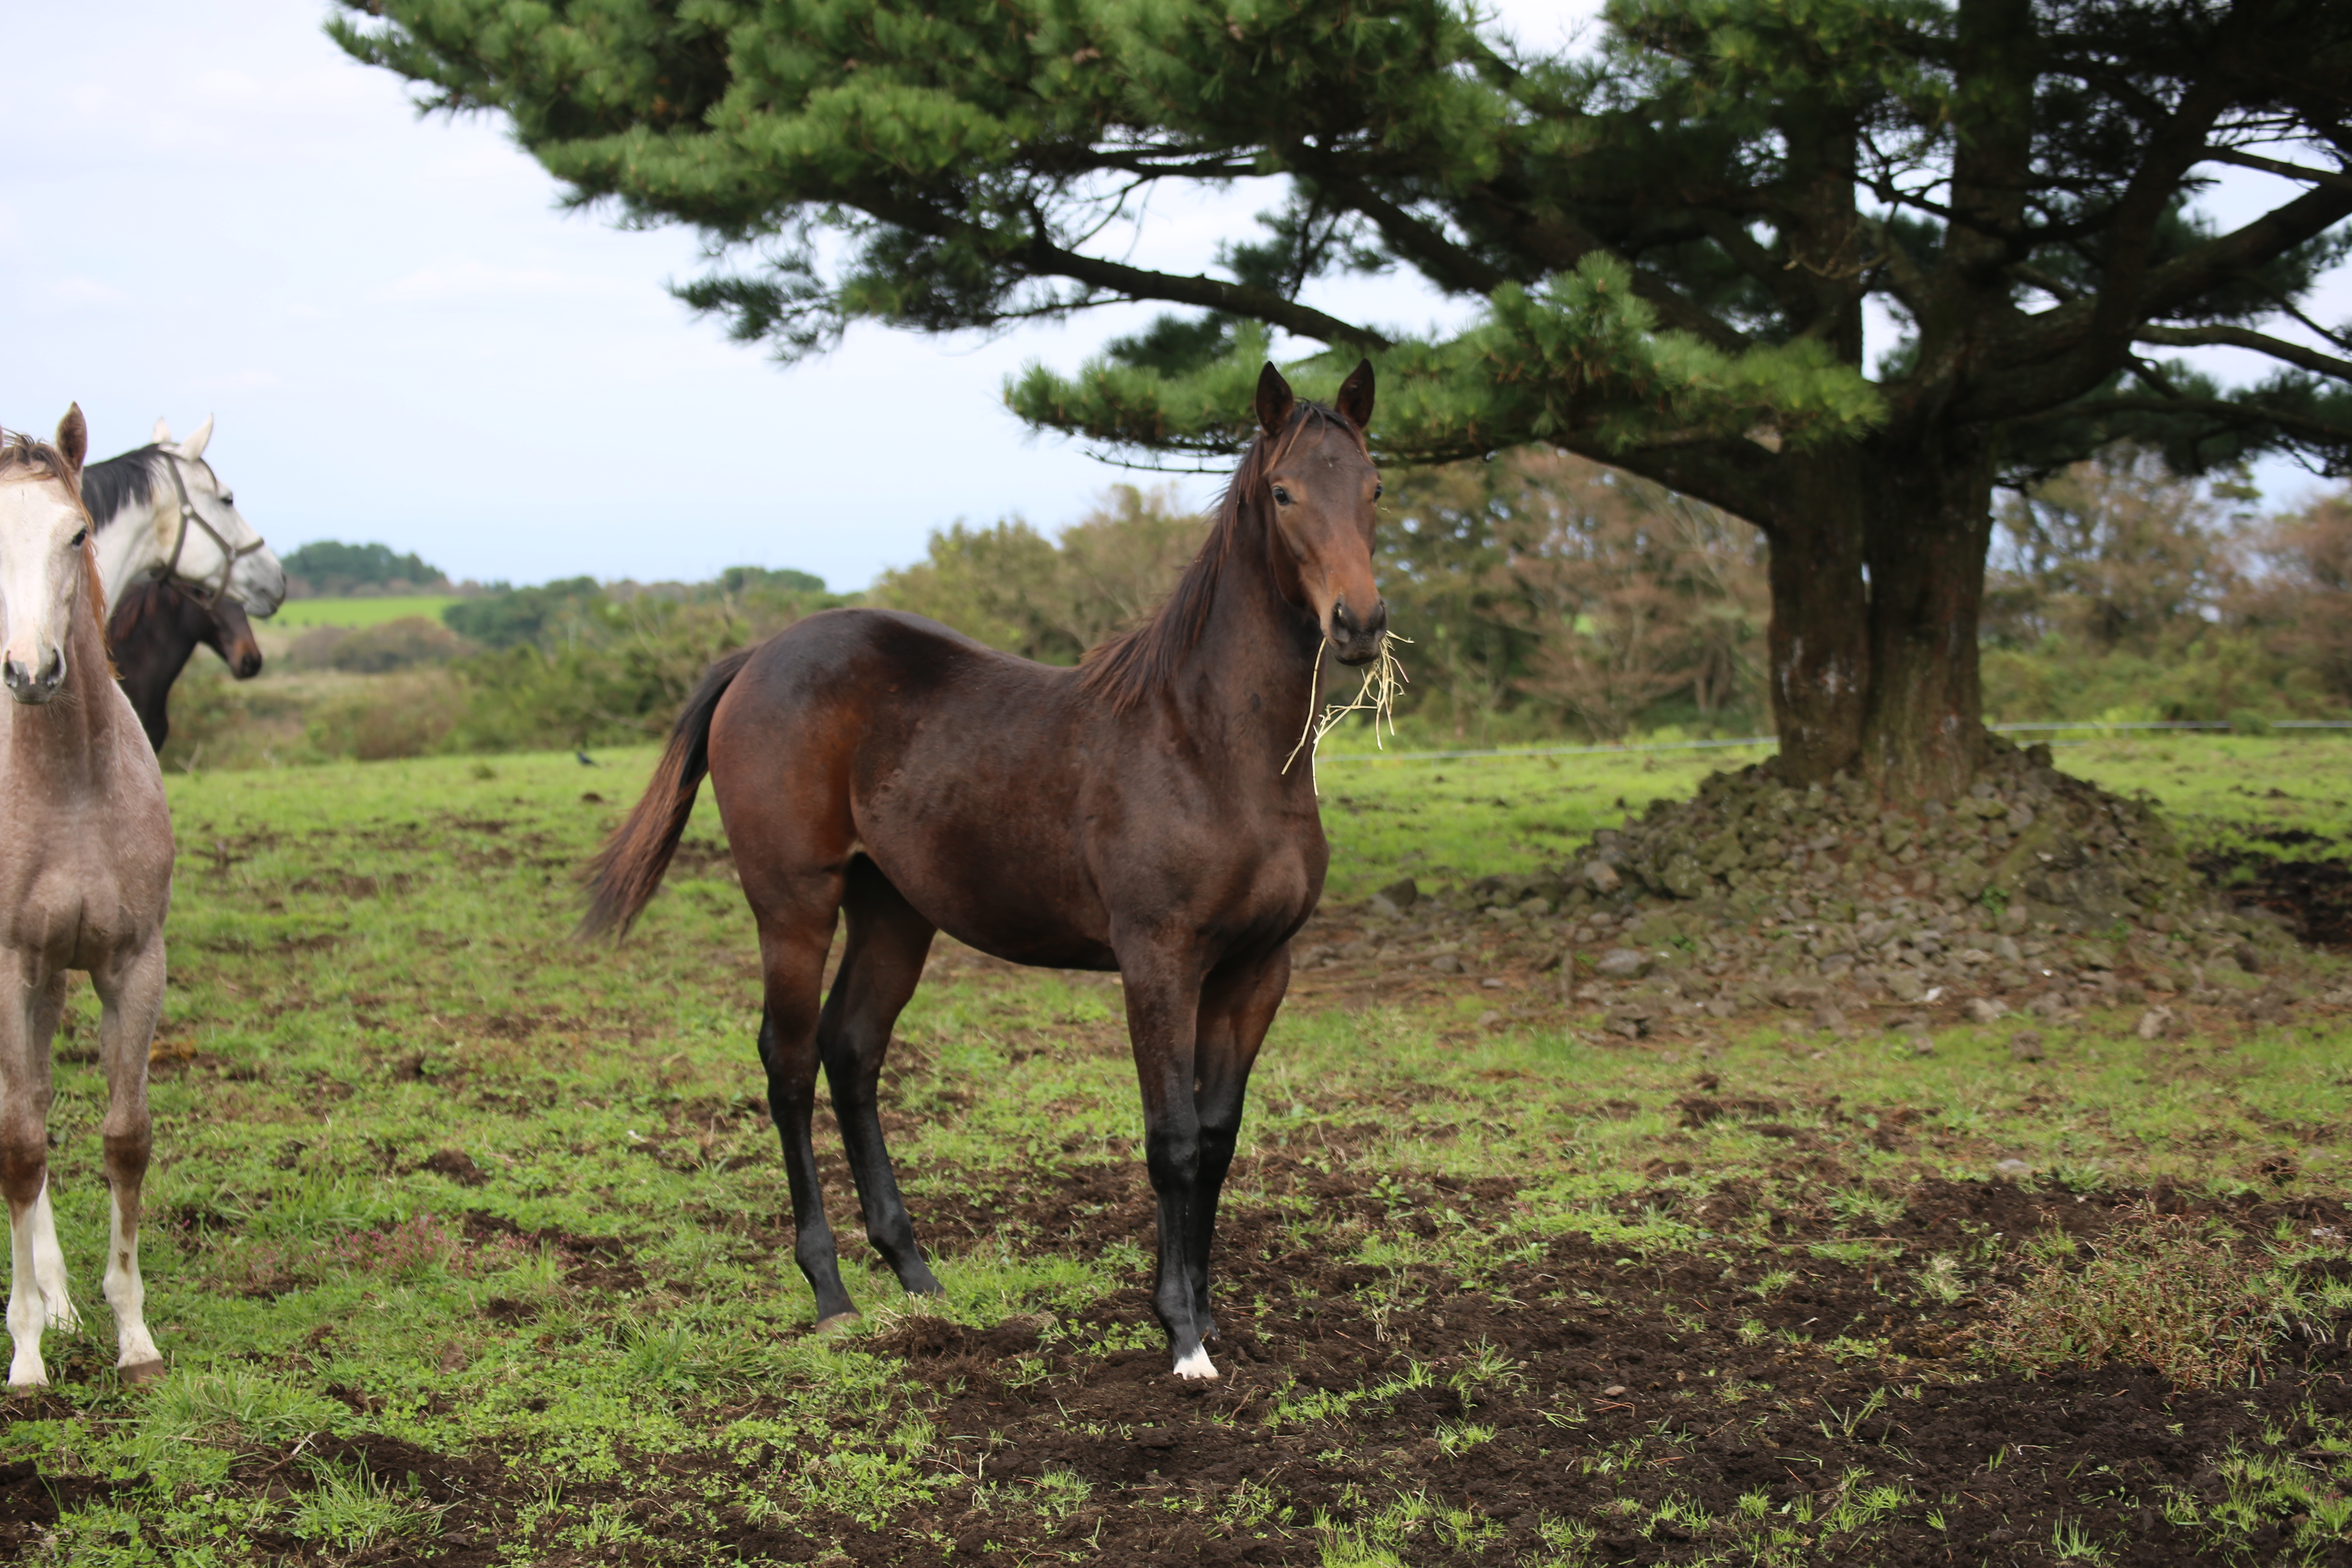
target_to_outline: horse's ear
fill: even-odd
[[[214,429],[214,416],[208,414],[200,426],[184,441],[179,444],[178,452],[183,459],[190,461],[199,460]]]
[[[54,444],[77,476],[80,471],[87,450],[88,441],[86,421],[76,402],[70,405],[57,427]]]
[[[1335,398],[1334,407],[1360,432],[1367,431],[1374,405],[1374,370],[1368,358],[1361,361],[1342,384]]]
[[[160,446],[173,444],[173,440],[166,416],[159,416],[153,426],[151,435],[151,444]]]
[[[1255,394],[1255,410],[1261,426],[1267,434],[1278,436],[1286,428],[1295,405],[1295,399],[1291,386],[1270,361],[1265,364]]]

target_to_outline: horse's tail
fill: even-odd
[[[657,889],[690,816],[700,783],[709,770],[708,743],[715,710],[720,699],[756,649],[744,649],[727,655],[711,665],[675,721],[671,737],[643,797],[585,868],[590,904],[578,930],[581,936],[625,935]]]

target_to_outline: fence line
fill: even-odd
[[[1354,762],[1386,761],[1426,761],[1497,757],[1547,757],[1643,753],[1688,750],[1778,746],[1775,735],[1652,743],[1534,748],[1502,748],[1415,752],[1328,752],[1316,759],[1318,766]],[[2237,727],[2226,721],[2140,721],[2109,722],[2084,721],[1994,724],[1986,727],[1999,732],[2087,731],[2233,731]],[[2272,730],[2352,731],[2352,721],[2269,721]]]

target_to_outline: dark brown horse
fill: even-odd
[[[263,655],[243,607],[226,595],[215,595],[209,604],[169,579],[146,579],[129,589],[115,607],[109,624],[109,643],[122,689],[130,697],[152,747],[159,752],[168,734],[168,697],[173,685],[199,645],[212,647],[239,680],[248,679],[262,669]]]
[[[1374,394],[1369,362],[1346,379],[1332,408],[1299,403],[1270,363],[1255,395],[1260,430],[1230,483],[1205,545],[1154,617],[1067,670],[1006,656],[922,617],[870,609],[824,613],[713,667],[681,714],[648,791],[593,865],[588,931],[625,931],[656,889],[708,771],[761,942],[766,1008],[759,1046],[793,1195],[797,1262],[814,1289],[820,1326],[851,1315],[821,1194],[810,1132],[817,1068],[824,1068],[870,1239],[909,1292],[940,1290],[916,1242],[884,1142],[876,1090],[892,1026],[919,982],[936,931],[1021,964],[1119,972],[1142,1093],[1149,1173],[1159,1202],[1155,1304],[1181,1377],[1213,1377],[1208,1266],[1218,1196],[1235,1150],[1248,1072],[1287,986],[1289,941],[1317,905],[1328,857],[1308,766],[1285,769],[1314,702],[1309,690],[1326,642],[1349,665],[1377,657],[1388,619],[1370,562],[1378,479],[1363,439]],[[837,911],[847,914],[846,942],[830,998],[818,1002]]]

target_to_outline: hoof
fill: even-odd
[[[842,1331],[862,1321],[862,1314],[853,1310],[818,1320],[814,1327],[814,1332],[823,1335]]]
[[[1180,1378],[1191,1380],[1216,1380],[1220,1375],[1204,1348],[1196,1348],[1188,1355],[1177,1361],[1173,1368],[1173,1374]]]
[[[131,1386],[142,1386],[160,1380],[167,1374],[168,1369],[165,1363],[160,1358],[124,1364],[118,1367],[118,1374],[125,1384]]]

